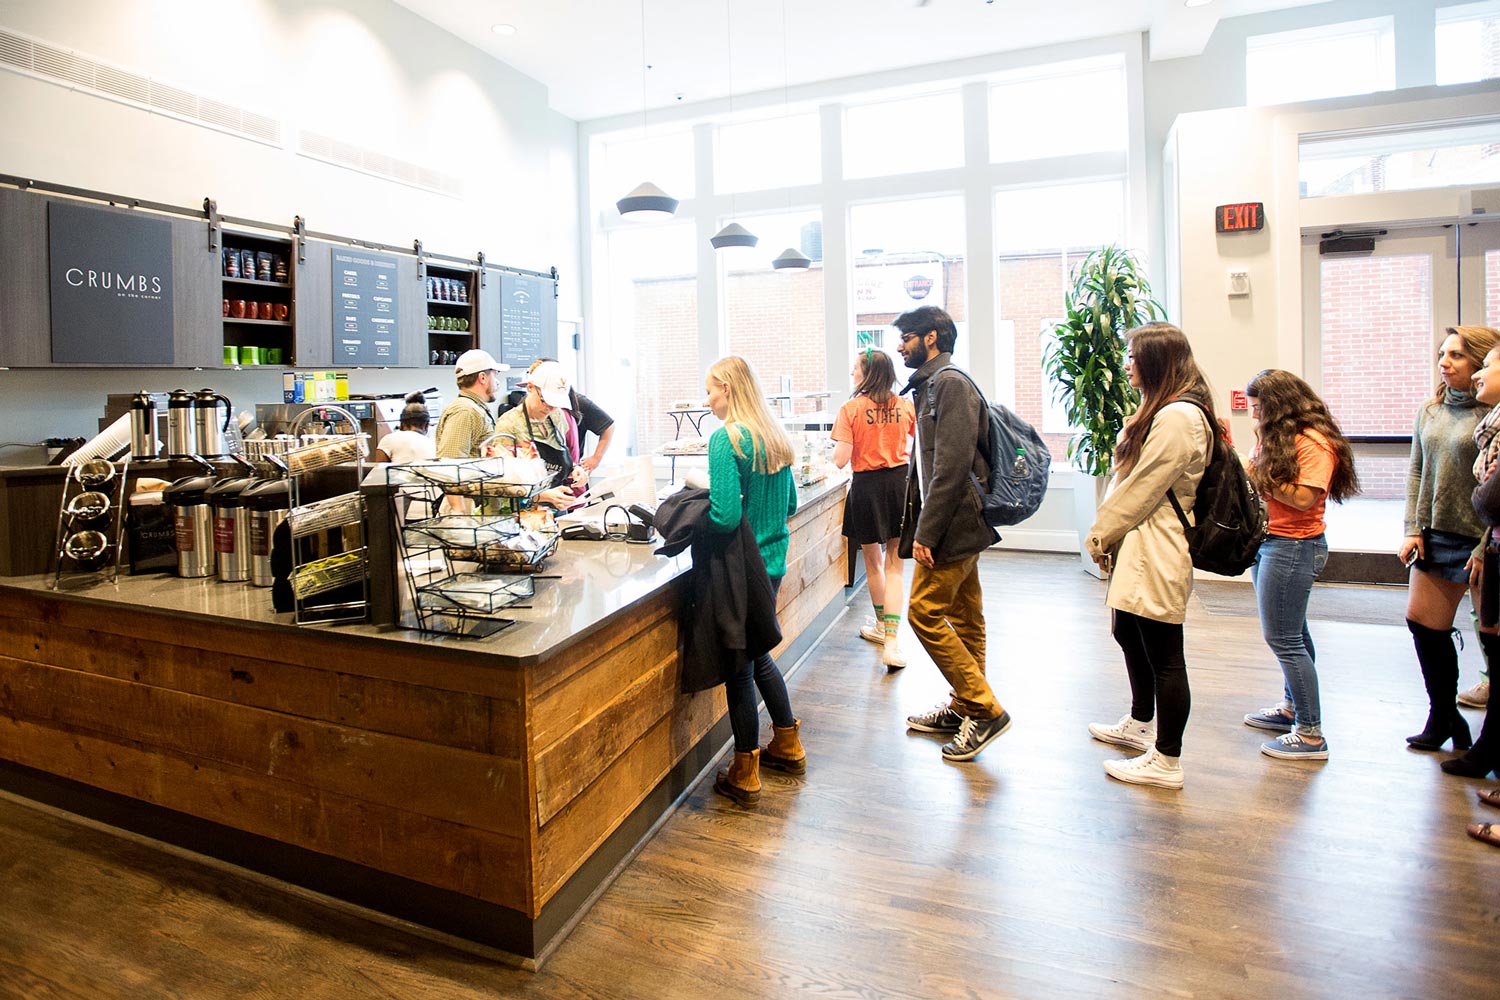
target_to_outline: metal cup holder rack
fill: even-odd
[[[125,486],[129,465],[128,458],[117,464],[102,458],[92,458],[71,466],[65,480],[60,506],[55,545],[56,562],[50,589],[59,589],[64,573],[92,577],[103,576],[110,584],[117,581],[123,536]]]
[[[539,569],[558,544],[557,528],[528,513],[530,504],[548,483],[544,475],[531,464],[506,457],[449,462],[415,463],[387,467],[393,513],[399,528],[399,550],[417,630],[469,638],[486,638],[515,623],[501,614],[535,595]],[[445,495],[468,498],[480,509],[474,513],[442,513]],[[437,511],[433,516],[407,519],[402,513],[415,510]]]
[[[288,473],[290,506],[287,518],[291,539],[292,570],[289,579],[293,593],[296,624],[329,624],[368,621],[369,612],[369,563],[365,532],[364,501],[357,488],[354,492],[310,503],[303,503],[301,477],[325,467],[355,462],[357,483],[364,479],[364,460],[368,452],[368,435],[358,432],[359,421],[345,409],[334,405],[323,405],[303,411],[287,430],[294,439],[309,417],[351,427],[352,433],[322,435],[315,442],[292,448],[277,456],[277,465],[284,465]]]

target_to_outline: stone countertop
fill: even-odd
[[[446,646],[455,652],[497,657],[513,666],[526,666],[554,656],[599,629],[625,609],[658,593],[691,568],[689,552],[668,559],[654,555],[655,546],[617,541],[563,541],[546,563],[537,581],[537,595],[499,614],[517,623],[483,640],[431,634],[407,628],[369,625],[309,625],[300,627],[359,642],[396,642]],[[120,576],[115,584],[65,577],[57,591],[49,591],[51,574],[0,578],[0,594],[7,588],[54,593],[59,599],[113,604],[150,609],[175,616],[238,621],[253,630],[298,629],[292,614],[273,611],[270,588],[164,575]],[[799,514],[834,492],[844,490],[846,480],[835,479],[799,488]]]

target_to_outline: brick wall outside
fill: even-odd
[[[1430,258],[1423,254],[1322,261],[1321,289],[1324,399],[1345,433],[1353,435],[1409,434],[1419,405],[1434,392],[1431,317],[1432,279]],[[1365,497],[1373,499],[1402,498],[1405,490],[1405,463],[1374,460],[1360,467]]]
[[[635,281],[636,307],[636,355],[634,361],[638,454],[645,454],[674,436],[673,420],[665,412],[672,400],[687,399],[698,405],[704,399],[703,368],[698,357],[696,280],[690,276],[658,279],[643,279]]]
[[[1053,389],[1042,367],[1045,334],[1065,313],[1064,297],[1072,270],[1087,254],[1070,254],[1065,265],[1061,253],[1001,258],[996,265],[1000,318],[1014,323],[1014,361],[1016,413],[1040,429],[1044,407]],[[1057,462],[1066,463],[1069,434],[1044,432],[1043,437]]]
[[[1486,325],[1500,329],[1500,250],[1493,250],[1486,253],[1485,260],[1486,290]]]
[[[827,400],[795,400],[793,413],[818,411],[824,402],[836,408],[847,394],[842,383],[827,387],[823,271],[821,264],[808,269],[730,271],[725,282],[725,299],[730,351],[749,361],[767,395],[781,392],[781,377],[790,376],[792,394],[830,389],[835,394]],[[704,359],[704,369],[712,359]]]

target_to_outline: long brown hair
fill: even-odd
[[[1250,479],[1258,491],[1269,497],[1275,487],[1296,484],[1299,472],[1296,438],[1310,428],[1322,435],[1335,456],[1336,464],[1327,492],[1328,498],[1340,503],[1358,493],[1360,488],[1351,447],[1323,401],[1303,379],[1285,370],[1267,369],[1254,376],[1246,386],[1246,395],[1259,401],[1259,418],[1257,428],[1259,443],[1256,460],[1250,470]]]
[[[892,389],[896,381],[895,369],[890,357],[887,353],[867,347],[857,357],[858,382],[850,398],[865,395],[878,407],[885,407],[891,402],[893,395]]]
[[[1127,423],[1116,444],[1114,459],[1118,476],[1128,475],[1138,457],[1153,419],[1164,406],[1185,397],[1201,403],[1209,412],[1213,434],[1221,435],[1210,389],[1192,354],[1191,347],[1183,331],[1168,322],[1154,322],[1137,327],[1125,334],[1134,370],[1139,376],[1143,398],[1140,407]]]
[[[1444,337],[1455,336],[1459,338],[1464,353],[1471,359],[1475,372],[1483,367],[1483,358],[1500,343],[1500,330],[1482,326],[1455,326],[1445,328]],[[1439,377],[1434,396],[1424,406],[1429,407],[1443,403],[1446,393],[1446,386]]]

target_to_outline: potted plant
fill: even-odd
[[[1045,360],[1046,371],[1053,383],[1054,397],[1064,405],[1069,424],[1078,430],[1068,444],[1068,455],[1078,474],[1074,494],[1080,550],[1111,471],[1113,450],[1120,431],[1139,403],[1139,392],[1130,386],[1125,371],[1125,332],[1136,326],[1162,318],[1165,310],[1150,297],[1150,290],[1136,259],[1121,247],[1109,245],[1090,252],[1075,268],[1072,284],[1065,297],[1066,318],[1053,326],[1054,343]],[[1087,554],[1083,554],[1085,568],[1100,576]]]

